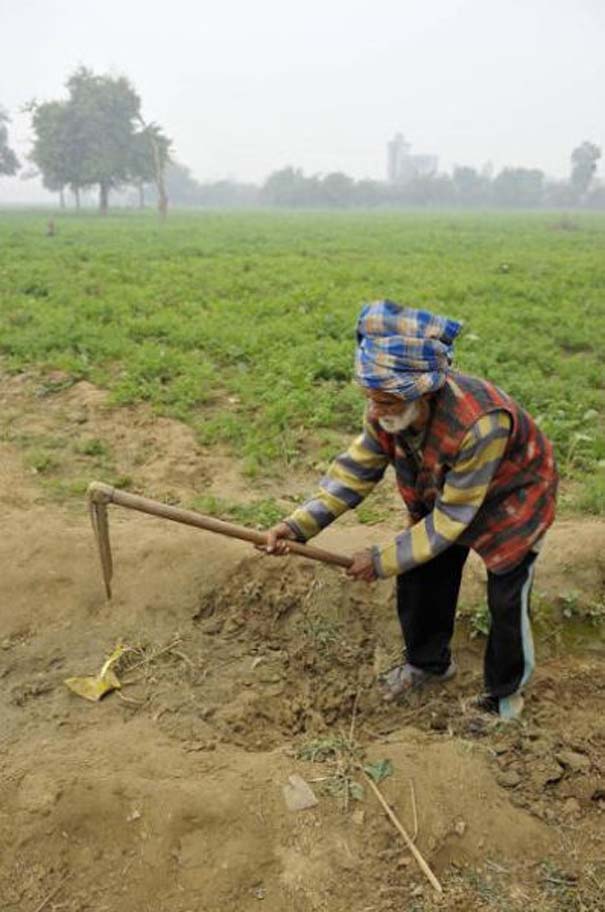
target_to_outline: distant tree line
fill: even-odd
[[[591,142],[584,142],[572,152],[569,179],[564,181],[549,180],[541,170],[520,167],[504,169],[494,176],[488,168],[480,171],[468,166],[456,166],[451,173],[416,177],[404,183],[391,183],[366,179],[357,181],[342,172],[308,176],[299,168],[287,167],[271,173],[262,186],[226,181],[202,184],[196,181],[186,167],[173,162],[167,168],[167,185],[170,196],[176,205],[225,207],[270,206],[293,208],[449,207],[550,208],[582,207],[605,209],[605,185],[597,183],[595,177],[601,150]]]
[[[541,170],[520,167],[503,169],[494,177],[487,169],[481,172],[469,166],[456,166],[452,173],[417,176],[404,183],[391,183],[368,180],[355,181],[344,173],[336,172],[324,176],[305,176],[302,170],[289,167],[271,174],[259,191],[259,201],[267,205],[293,207],[412,207],[421,206],[444,207],[510,207],[523,208],[584,206],[594,208],[605,208],[605,185],[596,183],[595,176],[601,149],[589,142],[585,142],[572,151],[570,176],[567,181],[549,181]]]
[[[438,173],[413,177],[405,182],[390,182],[367,179],[355,180],[342,172],[306,176],[300,168],[288,167],[272,172],[261,186],[229,180],[201,183],[195,179],[188,168],[172,159],[171,142],[156,123],[146,124],[142,118],[140,97],[126,77],[100,76],[81,66],[66,81],[67,99],[43,102],[32,101],[26,108],[32,116],[33,144],[29,157],[47,189],[58,193],[62,207],[66,204],[66,191],[70,191],[78,209],[82,194],[97,189],[100,213],[107,212],[111,192],[120,203],[133,201],[126,188],[136,188],[136,204],[143,206],[146,199],[153,199],[164,216],[169,200],[176,206],[225,207],[304,207],[308,208],[401,207],[478,207],[555,208],[570,207],[605,208],[605,185],[595,178],[602,149],[587,140],[576,147],[571,154],[569,179],[561,181],[549,180],[542,170],[508,166],[494,176],[491,168],[455,167],[451,174]],[[14,175],[21,165],[9,144],[8,117],[0,107],[0,175]]]

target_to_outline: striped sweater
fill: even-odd
[[[488,381],[451,370],[444,385],[430,400],[431,413],[420,441],[408,432],[390,434],[366,415],[363,432],[347,451],[333,462],[316,495],[286,520],[303,541],[313,536],[344,511],[357,506],[382,477],[388,463],[394,466],[397,484],[413,524],[388,545],[373,550],[375,570],[380,577],[402,573],[428,560],[456,541],[478,552],[491,572],[505,573],[517,566],[542,537],[554,519],[558,476],[552,445],[533,420],[513,399]]]
[[[452,468],[432,512],[406,530],[385,546],[373,548],[373,559],[377,576],[386,577],[403,573],[415,566],[431,559],[457,540],[474,518],[484,500],[491,480],[503,455],[511,428],[511,419],[505,410],[496,410],[479,419],[465,435],[456,464]],[[334,460],[315,495],[285,520],[301,540],[308,540],[348,509],[358,506],[380,480],[391,460],[380,444],[374,425],[366,417],[362,434],[355,439],[347,451]],[[408,453],[412,472],[415,463],[422,463],[422,437],[410,432],[400,432],[400,436]]]

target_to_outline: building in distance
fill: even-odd
[[[437,172],[438,164],[438,156],[430,154],[413,154],[410,145],[401,133],[397,133],[392,140],[387,143],[387,179],[390,183],[405,184],[419,177],[431,176]]]

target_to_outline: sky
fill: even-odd
[[[158,122],[173,140],[175,156],[201,181],[229,178],[260,182],[272,171],[291,164],[311,174],[342,170],[356,178],[385,179],[387,141],[401,131],[417,153],[438,154],[440,170],[450,170],[455,164],[538,167],[555,178],[568,175],[571,149],[587,138],[605,148],[605,0],[341,0],[170,0],[0,0],[0,105],[11,115],[10,142],[23,160],[32,140],[29,117],[19,111],[26,102],[64,97],[66,77],[81,63],[97,72],[128,76],[141,96],[145,120]],[[51,200],[36,179],[0,178],[0,203]]]

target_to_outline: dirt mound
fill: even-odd
[[[43,762],[35,761],[30,750],[14,750],[19,774],[3,787],[2,834],[6,837],[8,820],[14,839],[4,839],[0,882],[5,910],[29,909],[70,872],[59,909],[126,908],[135,910],[254,909],[263,897],[272,909],[334,910],[389,908],[388,901],[401,900],[419,881],[386,820],[368,794],[353,816],[343,814],[331,799],[321,799],[318,807],[297,815],[286,810],[280,788],[294,770],[311,779],[316,771],[281,751],[251,755],[220,748],[210,754],[182,750],[161,735],[150,720],[131,720],[126,727],[116,719],[99,722],[85,737],[70,738],[61,745],[43,745]],[[382,788],[397,813],[412,827],[411,781],[420,825],[418,844],[439,873],[454,863],[460,867],[485,857],[515,859],[526,869],[552,847],[553,838],[544,825],[509,804],[506,794],[494,781],[483,753],[452,742],[435,743],[409,730],[398,733],[398,740],[373,750],[377,757],[387,750],[397,772]],[[483,803],[492,809],[486,821]],[[468,795],[468,782],[473,781],[473,795]]]

